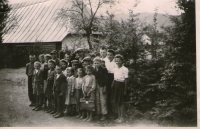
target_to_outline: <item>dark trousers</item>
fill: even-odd
[[[112,108],[111,105],[112,107],[111,102],[111,86],[114,79],[114,74],[110,73],[108,73],[108,77],[107,86],[107,102],[108,114],[111,114],[112,112]]]
[[[57,112],[62,114],[64,112],[65,102],[65,95],[63,95],[59,96],[59,93],[55,93],[55,100],[56,98],[55,103],[56,110]]]
[[[33,85],[32,87],[33,76],[28,76],[28,91],[29,101],[30,99],[31,103],[35,103],[36,101],[36,99],[34,98],[36,98],[34,94],[33,93]]]

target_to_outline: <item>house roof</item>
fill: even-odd
[[[65,6],[71,6],[65,2],[70,1],[68,0],[27,0],[23,2],[21,2],[18,0],[19,2],[16,2],[17,0],[15,2],[16,3],[11,5],[12,8],[9,14],[8,23],[6,28],[10,28],[7,33],[6,32],[3,36],[3,43],[22,43],[27,42],[25,43],[44,42],[59,42],[63,40],[65,36],[70,33],[71,29],[70,20],[63,21],[65,20],[60,19],[62,18],[56,19],[58,11]]]

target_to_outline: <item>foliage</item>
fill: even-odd
[[[91,50],[93,47],[91,41],[91,35],[97,26],[97,24],[96,24],[98,20],[97,15],[97,13],[101,7],[105,4],[108,4],[113,3],[113,0],[98,0],[97,2],[93,0],[72,0],[72,6],[68,8],[65,8],[61,9],[58,15],[58,17],[60,17],[66,20],[66,19],[69,20],[69,19],[74,22],[72,22],[74,27],[75,27],[76,31],[84,33],[86,35],[89,47]]]
[[[7,0],[1,0],[0,3],[0,44],[2,41],[2,36],[4,32],[4,29],[6,25],[6,21],[8,17],[8,15],[10,8],[7,2]]]

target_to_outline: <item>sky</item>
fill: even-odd
[[[162,13],[166,14],[175,15],[180,14],[180,10],[179,10],[176,8],[175,8],[177,0],[116,0],[117,2],[110,10],[114,11],[118,10],[119,11],[129,11],[127,10],[132,9],[136,1],[139,1],[139,3],[135,9],[136,12],[146,12],[153,13],[156,7],[158,9],[158,13]],[[29,1],[31,0],[9,0],[10,3],[17,3]],[[98,0],[94,0],[92,1],[96,1]]]

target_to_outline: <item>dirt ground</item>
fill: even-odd
[[[118,126],[139,127],[151,127],[160,126],[154,122],[142,120],[137,120],[130,123],[117,124],[110,122],[107,121],[103,123],[95,122],[85,122],[75,118],[76,117],[65,117],[57,119],[53,118],[51,115],[41,111],[36,112],[31,110],[32,109],[28,106],[29,104],[27,89],[27,79],[25,73],[25,68],[21,68],[17,69],[1,69],[0,72],[0,105],[1,103],[0,110],[0,127],[6,127],[4,126],[11,127],[28,127],[26,126],[35,127],[54,127],[56,126],[61,127],[65,126],[70,127],[81,127],[85,126],[92,127],[96,126],[100,127],[111,126]]]

